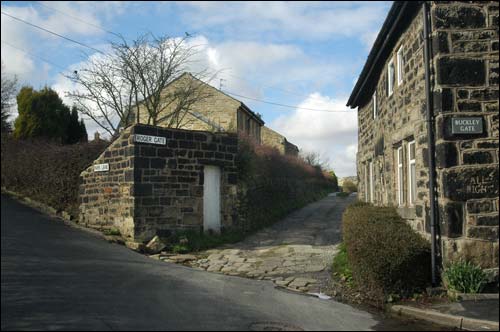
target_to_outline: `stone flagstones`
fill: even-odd
[[[198,253],[194,255],[154,255],[154,257],[168,262],[180,263],[210,272],[256,279],[273,281],[277,286],[300,292],[321,292],[322,286],[326,284],[331,273],[330,269],[333,258],[338,251],[337,246],[341,240],[340,228],[341,222],[341,215],[346,206],[352,202],[353,198],[342,198],[330,196],[293,213],[281,221],[247,238],[242,242],[220,248]]]

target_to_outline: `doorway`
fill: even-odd
[[[221,175],[221,171],[219,167],[206,165],[204,168],[204,172],[203,215],[203,221],[204,231],[206,232],[210,231],[219,234],[221,229],[220,210],[220,195]]]

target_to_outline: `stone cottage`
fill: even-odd
[[[261,143],[268,146],[276,148],[280,153],[284,155],[288,155],[297,157],[299,153],[299,148],[295,145],[287,140],[287,138],[275,131],[265,126],[261,127]]]
[[[155,125],[190,130],[197,130],[215,132],[225,132],[242,134],[260,143],[261,139],[261,129],[264,123],[260,116],[254,112],[242,102],[232,97],[204,82],[196,78],[189,73],[184,73],[174,80],[166,87],[162,93],[166,100],[173,101],[160,114],[158,123]],[[192,95],[198,95],[191,104],[188,100],[189,105],[184,105],[184,110],[181,111],[181,116],[173,121],[168,115],[176,112],[174,111],[178,105],[173,96],[177,93],[181,92],[181,94],[190,90]],[[147,111],[142,105],[139,112],[140,123],[149,124]]]
[[[376,40],[348,101],[348,106],[358,109],[358,141],[357,170],[360,199],[378,205],[397,207],[400,214],[416,229],[432,239],[431,233],[436,233],[435,256],[447,262],[461,258],[471,260],[485,268],[498,268],[499,242],[498,236],[499,180],[499,91],[498,78],[499,72],[498,1],[443,2],[395,1]]]

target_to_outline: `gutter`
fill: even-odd
[[[431,231],[431,253],[432,285],[434,288],[437,284],[437,268],[436,263],[437,259],[437,241],[436,236],[438,232],[436,220],[436,204],[437,200],[436,193],[435,175],[436,169],[435,165],[434,124],[433,103],[431,89],[430,54],[430,40],[431,28],[429,19],[430,15],[428,1],[423,1],[423,17],[424,39],[424,49],[425,83],[426,105],[427,142],[428,146],[429,174],[430,223]]]

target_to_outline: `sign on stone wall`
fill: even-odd
[[[160,145],[166,145],[166,139],[165,137],[155,136],[145,135],[135,134],[134,137],[134,142],[141,143],[146,143]]]
[[[481,168],[453,169],[443,172],[442,180],[443,186],[443,192],[445,197],[457,201],[466,201],[470,199],[482,198],[491,198],[498,197],[499,191],[499,180],[498,167],[485,167]]]
[[[107,163],[103,163],[105,164],[100,164],[94,165],[94,172],[104,172],[109,171],[109,164]]]
[[[479,117],[462,117],[460,118],[452,118],[452,134],[478,134],[483,133],[483,118]]]

